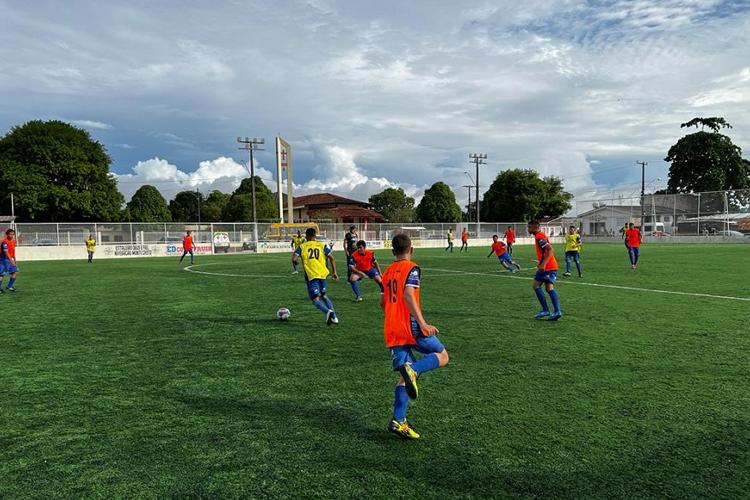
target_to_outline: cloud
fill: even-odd
[[[97,121],[87,120],[71,120],[70,123],[77,125],[84,128],[100,130],[109,130],[113,129],[113,126],[109,124]]]

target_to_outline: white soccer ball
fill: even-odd
[[[277,319],[281,321],[286,321],[290,318],[291,314],[290,310],[287,308],[283,307],[277,310]]]

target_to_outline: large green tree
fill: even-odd
[[[203,203],[201,208],[202,220],[208,222],[218,222],[222,221],[222,214],[231,196],[218,190],[213,190],[208,196]]]
[[[14,128],[0,140],[0,212],[8,212],[10,193],[14,195],[16,214],[20,220],[40,222],[49,221],[111,221],[119,219],[124,198],[118,190],[116,181],[109,171],[111,160],[102,144],[93,140],[87,132],[62,121],[45,121],[35,120]]]
[[[382,214],[387,221],[401,223],[414,221],[415,217],[415,200],[406,194],[402,188],[387,188],[381,192],[370,196],[369,201],[374,210]]]
[[[252,183],[250,177],[242,180],[239,187],[233,192],[222,213],[222,220],[229,222],[245,222],[252,221]],[[257,220],[273,220],[278,218],[278,210],[276,196],[267,187],[257,175],[255,181],[256,205]]]
[[[175,195],[174,199],[169,202],[169,211],[171,212],[172,220],[176,222],[197,222],[202,214],[200,212],[203,202],[203,195],[198,191],[181,191]]]
[[[168,222],[172,220],[172,216],[166,201],[156,187],[149,185],[143,185],[136,191],[127,205],[127,214],[128,220],[136,222]]]
[[[681,124],[681,128],[702,127],[699,131],[687,135],[678,140],[669,150],[665,160],[670,163],[668,189],[669,193],[683,193],[743,189],[750,188],[750,165],[742,160],[740,148],[727,136],[719,132],[723,129],[732,127],[722,117],[696,118],[686,123]]]
[[[461,220],[462,216],[462,212],[456,201],[455,195],[448,185],[442,182],[437,182],[426,190],[422,199],[416,209],[416,216],[419,221],[428,223],[433,222],[457,222]]]
[[[561,216],[571,208],[572,195],[564,191],[562,181],[555,177],[540,178],[539,174],[534,170],[513,169],[500,172],[485,194],[480,206],[482,220],[492,222],[525,221],[546,216],[553,217]]]

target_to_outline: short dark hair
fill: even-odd
[[[356,242],[356,247],[365,247],[365,249],[367,245],[365,240],[360,240]]]
[[[313,238],[316,236],[316,232],[315,228],[310,227],[312,228],[307,228],[305,232],[306,239]]]
[[[6,236],[7,235],[9,235],[11,233],[15,233],[15,230],[12,228],[10,228],[5,231]]]
[[[528,225],[532,225],[536,226],[540,225],[540,223],[538,219],[533,219],[528,222]]]
[[[355,225],[351,225],[349,228],[350,231],[356,229],[356,226]]]
[[[492,237],[494,240],[494,238],[498,238],[500,237],[496,234],[495,233]]]
[[[394,236],[392,240],[392,247],[394,255],[401,255],[405,253],[410,248],[412,244],[411,240],[408,235],[401,233]]]

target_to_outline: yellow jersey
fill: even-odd
[[[301,244],[305,242],[305,237],[301,237],[293,236],[292,239],[292,243],[295,249],[300,248]]]
[[[307,280],[320,279],[325,279],[329,276],[329,271],[326,264],[326,258],[331,252],[330,248],[323,243],[316,240],[311,241],[306,241],[299,246],[294,252],[299,255],[302,260]]]
[[[574,233],[572,234],[567,234],[565,237],[565,252],[580,252],[582,246],[580,234]]]
[[[448,242],[452,242],[454,239],[454,237],[452,231],[449,231],[447,237]]]
[[[85,240],[85,243],[87,251],[92,252],[95,250],[96,242],[96,240],[92,238]]]

